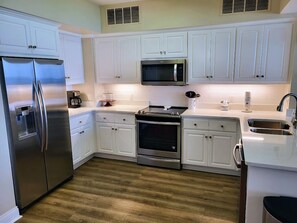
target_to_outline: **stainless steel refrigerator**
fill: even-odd
[[[0,74],[2,88],[2,92],[6,116],[6,122],[10,147],[10,151],[14,181],[17,205],[21,211],[48,192],[72,177],[73,173],[72,154],[71,147],[69,123],[63,61],[46,59],[10,58],[1,57]]]

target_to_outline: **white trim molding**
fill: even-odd
[[[19,213],[19,211],[18,207],[15,207],[11,209],[2,215],[0,215],[0,223],[13,223],[20,219],[22,217]]]

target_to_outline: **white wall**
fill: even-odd
[[[143,86],[138,84],[122,85],[119,84],[101,85],[96,84],[95,87],[95,100],[102,98],[102,87],[104,92],[114,93],[114,100],[137,101],[149,101],[151,105],[170,105],[187,106],[187,99],[185,96],[185,92],[191,90],[201,95],[201,97],[197,99],[198,106],[205,107],[205,106],[209,107],[218,108],[221,100],[226,99],[230,101],[230,109],[242,109],[244,100],[245,91],[251,91],[252,103],[255,110],[274,110],[278,104],[283,95],[289,92],[290,84],[264,85],[246,85],[232,84],[222,85],[212,84],[214,85],[207,84],[180,86]]]
[[[0,137],[1,135],[0,142],[0,198],[0,223],[6,223],[13,217],[17,217],[18,213],[15,202],[15,198],[13,184],[11,166],[10,159],[8,142],[7,135],[3,105],[1,86],[0,87]]]

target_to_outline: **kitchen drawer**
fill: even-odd
[[[73,117],[70,118],[70,128],[73,129],[80,127],[87,124],[91,122],[92,116],[92,114],[83,114],[85,115],[81,115]]]
[[[209,120],[209,130],[222,131],[232,132],[236,132],[237,126],[237,122],[235,121],[227,121],[223,120],[225,121],[219,120]]]
[[[97,112],[96,115],[96,121],[99,122],[114,122],[114,113],[103,113]]]
[[[123,114],[115,114],[114,120],[115,118],[115,123],[126,124],[135,124],[135,115]]]
[[[209,126],[208,128],[208,119],[184,119],[183,124],[184,126],[182,127],[189,129],[203,129],[208,130]]]

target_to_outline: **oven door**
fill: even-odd
[[[138,155],[146,155],[153,156],[180,159],[180,123],[176,122],[149,121],[141,120],[137,120],[137,147]]]

